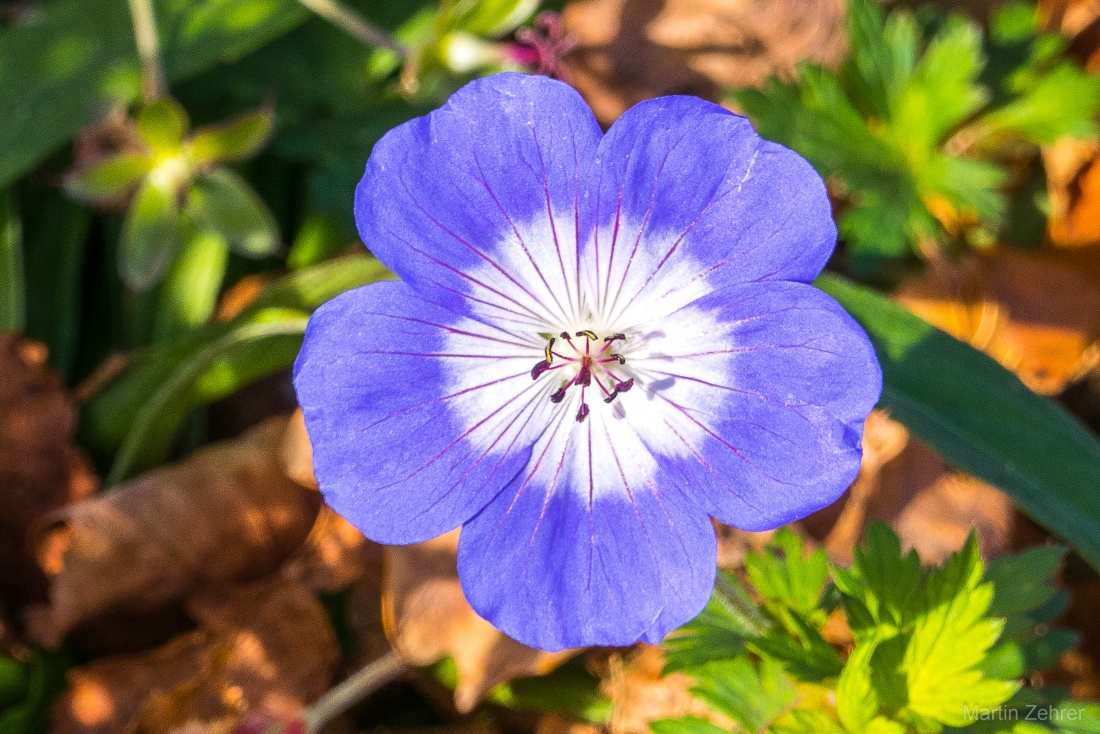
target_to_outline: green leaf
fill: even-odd
[[[930,445],[950,463],[1006,491],[1032,517],[1073,544],[1094,567],[1100,568],[1100,493],[1095,492],[1095,480],[1100,474],[1100,445],[1090,433],[1053,401],[1033,393],[1013,374],[987,356],[939,330],[879,294],[828,274],[815,283],[833,296],[856,318],[871,338],[883,369],[884,387],[881,405],[918,437]]]
[[[155,153],[176,153],[180,148],[189,124],[187,114],[181,105],[173,99],[168,98],[147,104],[141,107],[137,114],[136,123],[138,134],[147,146]]]
[[[247,257],[258,258],[278,254],[281,246],[277,223],[265,204],[244,179],[226,168],[217,168],[197,178],[189,196],[187,212],[199,228],[217,232],[234,252]]]
[[[836,692],[836,703],[838,717],[846,729],[853,734],[860,734],[866,731],[868,726],[878,713],[879,706],[877,693],[872,682],[871,660],[879,640],[873,640],[858,642],[845,664],[837,683]]]
[[[765,658],[761,660],[758,667],[746,657],[742,656],[731,660],[708,663],[696,673],[696,684],[691,690],[716,710],[741,724],[751,731],[760,731],[793,704],[797,697],[797,691],[780,664]]]
[[[650,723],[651,730],[656,734],[728,734],[727,730],[699,717],[689,716],[681,719],[663,719],[654,721]]]
[[[550,712],[565,712],[582,720],[597,723],[609,722],[612,713],[610,700],[601,694],[601,679],[586,669],[582,657],[575,657],[547,674],[516,679],[496,686],[486,698],[493,703],[511,708]]]
[[[1100,77],[1087,74],[1070,62],[1063,62],[1041,77],[1035,85],[1017,98],[984,116],[980,122],[982,132],[987,135],[1017,135],[1037,144],[1050,144],[1064,136],[1084,139],[1097,136],[1097,129],[1094,120],[1100,108]]]
[[[49,730],[49,711],[54,699],[66,688],[66,673],[72,665],[68,655],[63,651],[36,650],[31,659],[26,684],[26,694],[22,701],[0,713],[0,734],[38,734]]]
[[[853,566],[849,569],[834,569],[835,582],[847,599],[860,605],[856,611],[848,603],[850,625],[856,637],[871,635],[882,629],[901,629],[910,617],[921,578],[920,561],[914,549],[903,555],[898,537],[883,523],[875,521],[868,528],[863,548],[855,548]]]
[[[139,183],[152,170],[152,158],[138,153],[124,152],[93,164],[66,177],[64,187],[69,194],[80,201],[96,203],[110,200],[122,196]]]
[[[770,734],[846,734],[844,728],[834,719],[825,712],[819,709],[807,708],[798,708],[778,719],[772,727],[768,730]],[[868,734],[864,730],[861,734]]]
[[[201,230],[191,234],[171,268],[160,292],[157,317],[154,333],[158,341],[164,341],[206,323],[214,313],[228,262],[229,249],[225,240],[219,233]]]
[[[181,234],[176,190],[173,182],[167,182],[156,176],[149,176],[139,190],[126,215],[120,239],[119,268],[121,277],[126,284],[137,291],[148,291],[162,278],[173,260]]]
[[[464,10],[453,23],[452,28],[463,30],[471,34],[493,38],[512,31],[529,18],[539,6],[539,0],[458,0],[455,5],[462,6]]]
[[[300,345],[297,322],[274,328],[240,332],[247,326],[265,323],[265,316],[293,311],[306,313],[345,290],[394,276],[378,261],[365,255],[339,258],[280,279],[263,290],[254,301],[229,323],[207,325],[182,341],[151,348],[134,360],[110,385],[85,407],[81,422],[82,440],[96,451],[107,453],[129,444],[115,475],[121,478],[137,470],[154,466],[166,456],[189,410],[225,396],[266,375],[291,366]],[[162,415],[144,419],[140,428],[134,420],[155,399],[166,406]]]
[[[694,619],[665,639],[663,644],[666,649],[664,673],[680,670],[691,670],[711,661],[736,658],[743,653],[745,640],[758,637],[766,632],[769,622],[759,610],[753,600],[732,575],[720,569],[715,590],[703,611]]]
[[[953,726],[964,726],[968,720],[966,710],[975,708],[993,708],[1005,702],[1020,687],[1018,682],[984,678],[978,667],[1002,631],[1003,621],[986,616],[993,597],[992,584],[982,582],[983,568],[978,552],[976,537],[972,533],[963,549],[953,555],[943,567],[932,572],[923,590],[920,610],[912,631],[903,662],[907,677],[908,693],[907,709],[922,717]]]
[[[26,665],[9,657],[0,657],[0,710],[21,700],[26,696],[29,686],[29,673]]]
[[[867,106],[865,113],[883,118],[889,117],[892,104],[902,86],[907,80],[907,72],[912,66],[916,44],[915,30],[909,20],[902,21],[887,35],[884,13],[880,6],[872,0],[852,0],[848,4],[848,31],[851,53],[845,69],[845,80],[856,92],[861,101]]]
[[[23,237],[22,216],[13,190],[0,191],[0,331],[23,331],[26,319],[25,280],[23,253]]]
[[[228,122],[214,126],[205,126],[196,130],[190,142],[190,151],[192,159],[200,165],[209,165],[214,163],[247,159],[257,152],[268,142],[274,127],[274,111],[265,107],[256,111],[248,113]]]
[[[140,96],[140,71],[127,4],[120,2],[97,3],[92,13],[86,0],[54,0],[37,8],[28,21],[0,33],[0,129],[0,188],[7,185],[69,139],[113,104],[128,105]],[[184,79],[219,63],[238,58],[293,28],[308,17],[308,12],[295,0],[162,0],[155,5],[166,71],[171,81]]]
[[[747,554],[745,564],[749,579],[764,599],[778,602],[807,616],[822,612],[817,607],[828,577],[828,560],[823,549],[818,549],[804,556],[802,538],[784,527],[779,529],[762,552]]]
[[[1066,554],[1066,548],[1059,546],[1044,546],[1031,549],[1019,554],[1000,557],[991,563],[986,571],[986,579],[994,584],[994,595],[989,614],[996,616],[1009,616],[1025,613],[1039,608],[1056,595],[1055,577]]]
[[[27,286],[27,335],[46,344],[51,365],[71,380],[76,358],[82,315],[89,305],[84,299],[84,259],[92,213],[87,208],[75,203],[54,187],[33,182],[24,182],[28,195],[25,199],[26,218],[25,259]]]

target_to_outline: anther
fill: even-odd
[[[551,367],[548,359],[537,363],[531,370],[531,376],[533,380],[535,380]]]
[[[628,391],[632,388],[634,384],[634,379],[632,378],[627,379],[627,380],[620,382],[616,385],[616,392],[620,393],[624,393]]]
[[[571,340],[570,334],[569,336],[568,332],[562,331],[559,336],[559,337],[564,340],[569,341]]]
[[[582,403],[580,407],[576,416],[576,421],[579,423],[584,421],[587,417],[589,413],[589,407],[586,403]]]
[[[550,397],[551,402],[556,404],[562,402],[566,396],[567,386],[561,388],[552,394]]]
[[[598,341],[598,335],[594,332],[590,330],[581,330],[576,332],[576,336],[584,336],[591,341]]]
[[[615,334],[604,338],[604,343],[609,343],[618,340],[625,340],[626,338],[625,334],[621,333],[617,333]]]
[[[613,402],[619,393],[617,386],[604,398],[603,402],[610,404],[612,402]]]
[[[552,363],[553,359],[553,355],[552,350],[555,342],[555,338],[551,337],[545,349],[545,360],[548,366]]]
[[[609,355],[609,358],[617,361],[620,365],[625,364],[625,357],[622,355],[613,353]]]

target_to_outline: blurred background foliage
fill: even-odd
[[[878,4],[872,0],[133,0],[5,0],[0,3],[0,374],[0,732],[315,732],[340,712],[333,684],[366,665],[352,714],[330,724],[333,730],[571,733],[778,732],[1100,731],[1100,672],[1100,492],[1100,140],[1100,10],[1087,0]],[[554,75],[577,86],[606,127],[633,102],[667,93],[699,94],[750,116],[763,135],[800,151],[827,180],[842,239],[819,283],[867,328],[885,370],[884,398],[868,424],[862,474],[842,502],[771,538],[719,527],[721,578],[708,610],[661,647],[540,653],[505,638],[466,606],[454,571],[455,533],[412,548],[378,548],[320,504],[288,376],[310,311],[339,292],[393,276],[356,240],[351,198],[372,145],[390,128],[436,107],[469,78],[506,69]],[[960,719],[965,707],[1017,712],[1005,722]]]

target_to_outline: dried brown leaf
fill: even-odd
[[[904,282],[895,294],[898,301],[925,319],[987,353],[1018,374],[1029,387],[1042,394],[1060,393],[1069,381],[1081,372],[1088,348],[1100,331],[1100,251],[1048,252],[1024,252],[1001,249],[982,256],[975,256],[956,263],[943,259],[931,261],[924,273]]]
[[[694,681],[687,674],[680,672],[663,675],[664,658],[661,648],[640,643],[626,653],[613,653],[608,662],[608,670],[604,678],[604,692],[613,702],[613,713],[610,729],[611,734],[651,734],[650,723],[658,719],[679,718],[690,715],[706,718],[731,731],[735,728],[732,722],[715,713],[689,691]]]
[[[32,615],[32,633],[41,643],[55,646],[74,625],[121,607],[131,612],[154,609],[204,586],[258,578],[274,570],[306,539],[321,502],[318,494],[289,480],[281,470],[278,454],[285,430],[286,418],[267,421],[236,440],[208,446],[182,462],[153,471],[109,492],[52,514],[50,524],[37,536],[38,562],[50,575],[50,603]]]
[[[306,705],[330,688],[339,658],[337,643],[322,607],[304,587],[276,576],[254,584],[205,593],[190,600],[188,608],[200,629],[149,652],[101,659],[71,670],[68,688],[53,707],[53,733],[110,734],[126,731],[136,734],[166,734],[170,732],[230,732],[246,712],[258,712],[292,722]]]
[[[12,334],[0,334],[0,437],[0,569],[0,596],[13,610],[30,601],[41,601],[45,598],[46,580],[29,551],[28,530],[44,516],[61,507],[89,496],[94,492],[97,482],[87,463],[72,443],[76,425],[76,409],[57,376],[46,366],[46,352],[43,346]]]
[[[916,548],[924,563],[939,563],[962,546],[971,530],[976,530],[983,555],[998,556],[1010,549],[1015,514],[1011,500],[996,488],[951,468],[930,448],[908,435],[904,428],[877,410],[869,418],[865,428],[863,465],[856,481],[842,500],[804,520],[802,525],[814,538],[819,539],[833,560],[845,564],[851,561],[853,548],[861,542],[867,525],[876,519],[894,527],[905,548]]]
[[[469,712],[496,684],[516,678],[548,672],[574,653],[570,651],[550,653],[533,649],[511,639],[476,614],[464,597],[457,573],[458,530],[431,541],[415,545],[387,547],[382,599],[383,620],[394,649],[409,663],[420,666],[432,664],[449,655],[454,660],[457,671],[455,706],[459,712]]]
[[[721,87],[757,86],[773,75],[791,76],[797,64],[808,59],[827,64],[839,62],[844,50],[844,3],[840,0],[809,2],[802,0],[579,0],[569,3],[562,14],[567,30],[579,43],[567,59],[573,82],[589,102],[601,123],[610,124],[631,105],[654,96],[684,93],[715,99]]]

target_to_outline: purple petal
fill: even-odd
[[[373,540],[390,544],[425,541],[457,527],[488,503],[527,464],[533,441],[546,422],[544,401],[528,374],[542,347],[526,345],[510,335],[424,301],[404,283],[378,283],[344,293],[315,311],[295,366],[295,385],[313,447],[315,473],[328,503]]]
[[[584,253],[589,288],[598,292],[598,311],[612,319],[638,301],[654,298],[654,290],[674,272],[680,289],[705,278],[710,289],[765,279],[810,282],[820,271],[835,247],[836,231],[824,183],[810,165],[796,153],[758,137],[748,120],[711,103],[692,97],[666,97],[645,101],[631,108],[616,122],[599,145],[593,179],[594,193],[586,208],[586,221],[592,221],[595,234]]]
[[[474,318],[539,330],[549,321],[572,318],[579,301],[577,282],[578,201],[582,190],[584,168],[589,164],[602,134],[588,106],[570,86],[545,77],[506,73],[475,80],[462,88],[440,109],[389,131],[375,146],[356,194],[355,214],[363,241],[384,263],[428,299]]]
[[[834,502],[855,478],[860,466],[863,422],[881,392],[881,372],[865,333],[833,299],[811,286],[797,283],[766,282],[729,288],[702,299],[672,316],[663,326],[675,336],[652,340],[647,349],[630,360],[646,393],[665,406],[655,418],[673,442],[683,449],[679,479],[693,488],[710,513],[723,522],[748,530],[771,529]]]
[[[526,644],[548,650],[591,645],[628,645],[641,640],[657,644],[666,633],[696,616],[708,599],[714,584],[716,544],[713,527],[705,512],[669,479],[626,424],[612,418],[610,411],[593,410],[591,419],[580,425],[568,420],[536,446],[529,468],[461,530],[458,567],[465,594],[476,611],[510,636]]]

